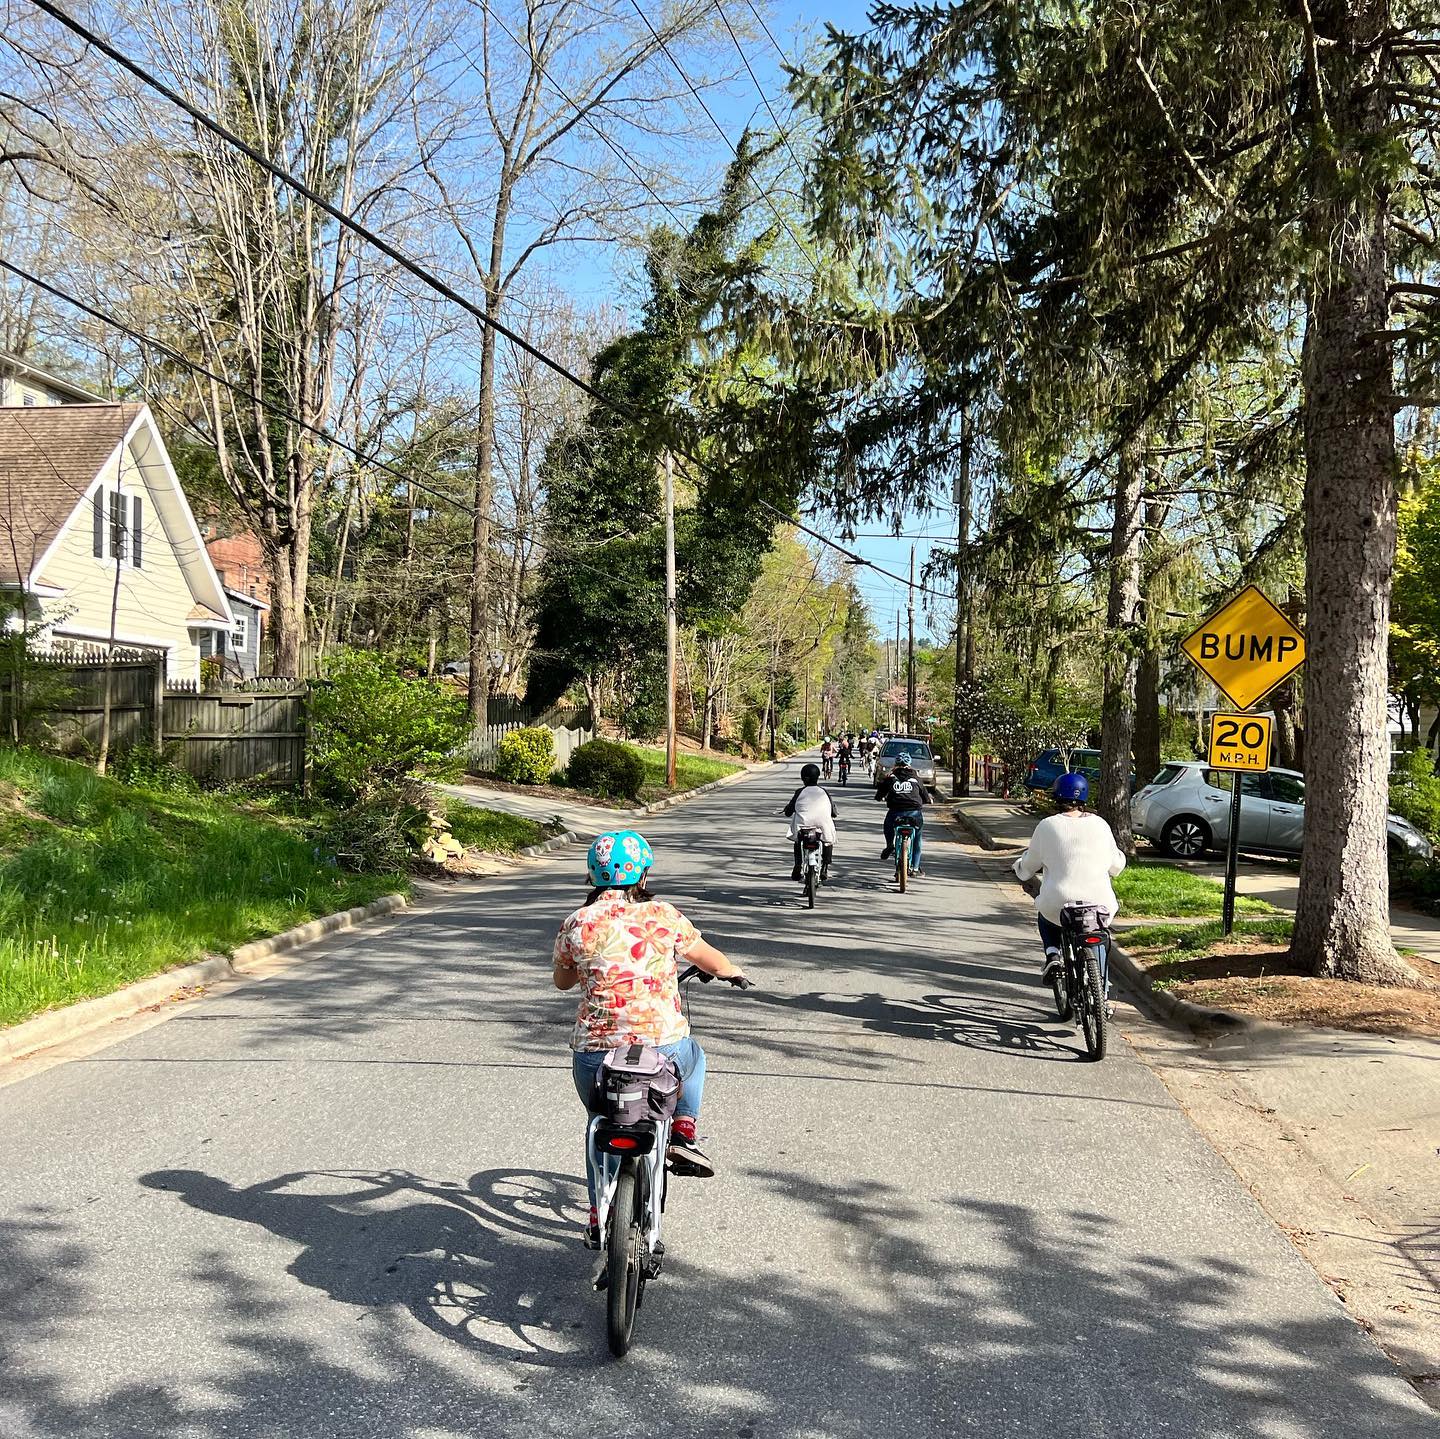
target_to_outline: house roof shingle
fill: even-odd
[[[36,563],[54,541],[99,472],[144,408],[138,403],[0,407],[0,584],[11,586],[27,581]]]

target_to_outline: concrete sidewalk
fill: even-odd
[[[1024,848],[1041,816],[1021,802],[989,795],[974,795],[954,802],[954,810],[962,826],[970,830],[985,848],[1013,855]],[[1299,868],[1297,861],[1241,856],[1237,878],[1237,894],[1265,901],[1292,914],[1297,904]],[[1391,903],[1391,932],[1397,947],[1440,960],[1440,917],[1427,915],[1398,903]],[[1223,883],[1224,861],[1210,859],[1201,861],[1166,861],[1179,867]],[[1150,860],[1161,860],[1159,853],[1142,844],[1141,857]]]
[[[441,786],[444,792],[471,805],[492,809],[545,824],[557,818],[563,822],[565,828],[588,840],[608,830],[634,826],[638,811],[603,807],[574,801],[563,801],[548,795],[530,795],[487,786],[472,781],[463,784]]]

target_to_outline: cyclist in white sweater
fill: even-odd
[[[1024,884],[1043,874],[1036,901],[1038,925],[1045,953],[1044,980],[1048,982],[1054,969],[1062,963],[1061,911],[1068,904],[1093,905],[1114,916],[1120,908],[1111,880],[1125,869],[1126,860],[1104,818],[1083,810],[1090,791],[1085,776],[1067,772],[1056,781],[1052,791],[1061,811],[1042,820],[1035,828],[1028,849],[1014,862],[1013,871]]]

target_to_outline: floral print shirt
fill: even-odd
[[[690,1034],[682,1011],[677,978],[677,963],[700,938],[699,930],[672,905],[660,899],[631,904],[622,890],[606,890],[593,903],[577,910],[564,922],[554,946],[554,959],[578,967],[584,987],[570,1047],[577,1051],[604,1051],[633,1042],[657,1046],[675,1043]]]

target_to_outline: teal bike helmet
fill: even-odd
[[[635,830],[622,830],[602,834],[591,844],[587,858],[588,877],[593,886],[607,888],[627,888],[640,883],[654,862],[653,850],[648,842]]]

